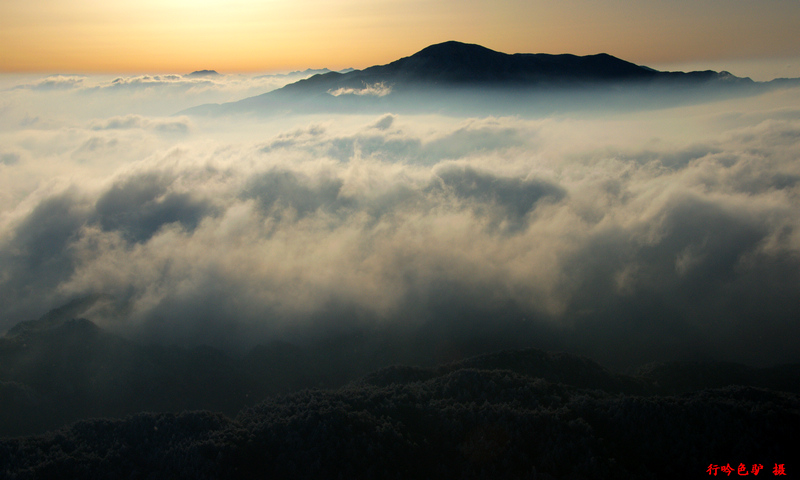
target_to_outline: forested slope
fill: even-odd
[[[391,368],[336,390],[309,390],[269,398],[233,419],[206,411],[165,414],[142,413],[122,420],[85,420],[61,431],[40,436],[0,440],[0,471],[7,478],[546,478],[692,478],[706,476],[707,465],[789,463],[800,447],[800,395],[742,386],[705,390],[677,396],[640,395],[585,388],[547,381],[512,369],[477,369],[465,365],[400,375],[403,369]],[[514,352],[504,352],[506,360],[514,358]],[[523,351],[519,364],[526,364]]]

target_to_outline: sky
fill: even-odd
[[[793,0],[681,0],[666,2],[655,0],[570,1],[488,0],[291,0],[125,0],[113,1],[4,0],[0,5],[0,72],[86,73],[97,72],[181,73],[210,68],[223,72],[284,71],[309,68],[363,68],[405,57],[431,44],[452,40],[478,44],[507,53],[571,53],[581,55],[605,52],[632,62],[657,67],[727,69],[738,75],[765,81],[775,77],[800,77],[798,25],[800,21],[800,2]]]

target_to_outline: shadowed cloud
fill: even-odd
[[[798,360],[792,345],[800,334],[796,293],[800,288],[800,217],[798,211],[800,124],[785,109],[797,103],[795,89],[760,96],[761,114],[750,114],[746,102],[732,100],[700,109],[540,118],[409,115],[386,110],[377,115],[286,115],[278,119],[158,117],[126,113],[72,121],[46,117],[35,127],[6,124],[3,163],[4,206],[0,214],[0,295],[6,307],[1,327],[8,328],[78,296],[102,293],[115,297],[118,307],[92,313],[91,321],[130,337],[184,345],[210,344],[234,351],[272,340],[308,345],[358,335],[376,352],[398,348],[389,338],[404,338],[443,360],[506,346],[554,347],[589,354],[608,365],[621,366],[656,360],[701,358],[732,359],[762,364]]]

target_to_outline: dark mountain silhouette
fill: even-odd
[[[142,413],[119,420],[88,420],[42,436],[0,439],[0,470],[8,479],[69,478],[219,478],[242,479],[279,478],[398,478],[649,479],[706,478],[710,467],[747,465],[763,465],[768,475],[774,463],[790,468],[800,442],[796,426],[800,420],[800,395],[746,387],[704,390],[680,396],[641,396],[581,388],[520,374],[511,369],[454,368],[431,377],[396,379],[383,386],[361,381],[336,390],[313,389],[270,398],[232,418],[204,411],[173,413]],[[478,363],[526,364],[531,355],[508,352],[500,356],[473,360]]]
[[[411,88],[438,86],[528,87],[537,85],[592,84],[599,82],[666,80],[705,81],[723,78],[735,81],[752,82],[748,79],[740,79],[725,72],[719,73],[710,71],[686,73],[680,72],[661,72],[634,64],[603,53],[589,56],[537,54],[508,54],[497,52],[481,46],[451,41],[428,47],[413,55],[382,66],[375,66],[345,74],[331,73],[297,82],[284,87],[283,91],[313,91],[322,84],[327,88],[361,88],[365,85],[380,83],[392,85],[395,90]]]
[[[113,297],[106,295],[99,294],[77,298],[60,307],[53,309],[38,319],[34,320],[20,322],[5,333],[4,338],[9,339],[16,337],[23,337],[34,334],[38,332],[45,332],[51,329],[59,327],[65,322],[73,319],[83,314],[88,310],[99,303],[113,301]]]
[[[286,87],[286,91],[311,89],[312,86],[323,85],[327,88],[361,88],[364,84],[387,83],[397,90],[418,86],[491,85],[523,86],[541,83],[570,81],[589,82],[608,80],[653,78],[659,74],[605,54],[582,57],[571,55],[522,54],[510,55],[494,51],[481,46],[454,42],[447,42],[428,47],[413,55],[382,66],[376,66],[344,74],[329,73],[317,78],[301,81]]]
[[[31,323],[0,339],[0,388],[4,414],[0,420],[0,435],[31,433],[57,428],[66,423],[89,417],[118,417],[144,410],[169,411],[203,408],[233,413],[245,405],[248,383],[237,363],[221,352],[207,347],[184,349],[174,347],[142,346],[108,333],[86,319],[65,320]],[[13,398],[4,396],[6,390],[13,393]]]
[[[375,332],[333,336],[301,346],[278,341],[257,347],[239,358],[207,346],[188,348],[174,346],[144,345],[114,335],[85,319],[75,317],[112,298],[99,295],[76,300],[33,321],[22,322],[0,337],[0,420],[0,436],[42,433],[84,418],[119,417],[143,411],[177,412],[196,409],[217,411],[231,416],[268,396],[311,388],[337,388],[359,379],[354,385],[382,388],[397,384],[432,381],[462,370],[503,370],[531,379],[614,394],[653,396],[690,392],[733,385],[744,385],[779,391],[800,393],[800,364],[758,369],[736,364],[707,362],[695,363],[674,362],[647,365],[631,376],[611,372],[588,358],[530,348],[499,351],[466,358],[455,358],[448,363],[436,365],[437,344],[423,341],[432,335],[427,329],[418,336]],[[472,345],[475,339],[450,334],[450,347],[466,356],[482,350]],[[488,338],[482,352],[503,347]]]
[[[604,53],[589,56],[537,54],[505,54],[477,45],[451,41],[427,47],[413,55],[387,64],[344,73],[332,72],[315,75],[272,92],[231,103],[202,105],[182,112],[189,114],[227,114],[247,112],[263,114],[323,111],[380,111],[389,108],[399,111],[475,111],[492,113],[523,112],[527,109],[614,108],[630,108],[634,105],[655,106],[671,106],[678,102],[706,101],[727,96],[759,93],[771,88],[798,84],[797,79],[762,83],[735,76],[727,72],[702,71],[688,72],[664,72],[631,63]]]
[[[210,77],[219,76],[220,74],[214,70],[197,70],[199,71],[194,71],[184,76],[194,78]]]
[[[588,358],[564,353],[549,352],[531,348],[518,350],[509,350],[482,355],[435,367],[422,367],[394,366],[376,371],[364,377],[361,381],[367,384],[378,386],[386,386],[396,383],[407,383],[411,381],[425,381],[446,375],[459,370],[469,369],[490,370],[507,370],[527,377],[544,379],[553,383],[564,384],[586,389],[596,389],[611,393],[645,394],[652,393],[656,390],[648,380],[613,373]]]
[[[740,364],[728,362],[689,362],[683,361],[648,364],[638,369],[635,375],[645,380],[652,386],[653,390],[664,393],[677,394],[695,391],[706,388],[719,388],[731,385],[746,385],[763,388],[795,392],[800,394],[800,365],[794,364],[763,368],[755,368]]]

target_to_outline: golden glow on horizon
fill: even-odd
[[[180,72],[208,68],[226,72],[278,70],[310,67],[357,68],[389,62],[431,44],[451,39],[480,44],[507,53],[528,52],[591,54],[603,51],[636,63],[656,64],[726,59],[749,59],[796,56],[800,49],[797,27],[800,22],[800,2],[793,0],[725,0],[676,0],[670,3],[653,0],[596,2],[584,0],[570,2],[507,0],[492,2],[485,0],[293,0],[118,0],[114,1],[84,0],[6,0],[0,4],[0,71],[79,71]]]

